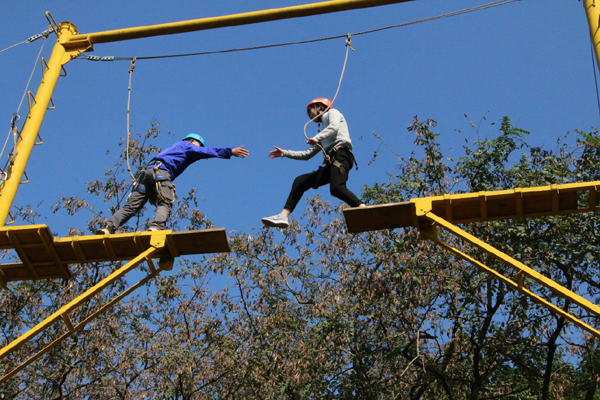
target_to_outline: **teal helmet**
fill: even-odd
[[[191,133],[187,135],[183,140],[192,139],[194,139],[201,143],[202,146],[205,147],[205,142],[203,138],[199,135],[195,133]]]

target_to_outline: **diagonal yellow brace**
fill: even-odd
[[[436,215],[431,212],[427,212],[424,216],[443,228],[447,231],[462,239],[496,258],[500,261],[512,267],[520,273],[536,281],[550,290],[554,293],[574,303],[598,317],[600,317],[600,307],[560,285],[548,278],[511,257]],[[470,257],[449,245],[444,243],[444,247],[468,261],[473,263],[487,272],[518,290],[519,285],[498,273],[490,269],[477,262]],[[534,297],[535,301],[548,307],[551,311],[556,312],[566,317],[571,321],[589,331],[600,338],[600,333],[576,318],[564,312],[559,308],[554,306],[537,296]],[[531,292],[524,288],[523,292],[529,295]]]
[[[552,312],[563,317],[574,324],[585,330],[586,330],[598,338],[600,338],[600,332],[579,319],[527,289],[522,284],[522,273],[518,272],[518,280],[520,277],[520,281],[515,282],[468,255],[464,253],[445,242],[438,240],[436,243],[458,256],[474,265],[483,272],[485,272],[504,283],[508,286],[526,295],[535,302],[547,308]]]
[[[124,276],[141,262],[145,261],[148,257],[162,249],[166,241],[164,233],[161,235],[156,235],[156,237],[151,243],[152,247],[140,254],[125,265],[111,274],[94,286],[48,317],[36,326],[5,347],[0,352],[0,359],[5,357],[28,341],[32,339],[41,332],[46,329],[57,320],[61,318],[61,315],[70,313],[74,309],[94,296],[110,284]]]
[[[61,315],[61,316],[65,322],[69,321],[68,325],[69,331],[60,336],[43,349],[0,379],[0,384],[4,383],[26,367],[76,332],[82,329],[90,322],[95,319],[135,290],[152,279],[162,271],[172,269],[174,259],[165,259],[160,261],[159,265],[159,269],[151,273],[134,285],[133,285],[107,303],[94,313],[92,314],[75,326],[71,324],[66,314]],[[138,264],[143,261],[141,259]]]

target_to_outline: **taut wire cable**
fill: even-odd
[[[139,60],[144,60],[169,58],[208,55],[255,50],[278,47],[319,42],[343,38],[348,36],[346,34],[300,41],[256,46],[250,47],[211,51],[190,53],[155,56],[135,57]],[[409,22],[352,33],[353,36],[363,35],[390,29],[412,25],[419,23],[455,16],[485,9],[503,5],[522,0],[498,0],[493,2],[482,5],[455,11],[435,16]],[[83,59],[93,61],[130,61],[132,57],[99,56],[81,55],[76,59]]]
[[[14,145],[16,148],[17,140],[17,136],[18,130],[16,126],[16,122],[20,119],[19,112],[24,100],[27,95],[28,89],[36,69],[36,67],[42,53],[47,36],[48,35],[42,35],[44,39],[41,46],[28,81],[22,97],[17,110],[11,118],[11,128],[10,128],[2,150],[0,152],[0,159],[2,158],[7,144],[10,137],[11,133],[13,133],[14,141]],[[6,162],[4,170],[6,170],[8,165],[8,161]]]

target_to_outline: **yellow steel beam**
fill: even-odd
[[[600,2],[597,6],[595,3],[595,0],[584,0],[583,3],[586,13],[592,42],[596,57],[597,64],[600,68]]]
[[[522,278],[522,274],[518,273],[518,280],[516,283],[511,279],[506,277],[493,269],[455,248],[449,244],[438,239],[436,243],[451,252],[474,265],[483,272],[484,272],[501,281],[510,287],[524,294],[530,298],[535,302],[547,308],[552,312],[563,317],[574,324],[600,338],[600,332],[584,322],[557,306],[547,301],[524,287]]]
[[[390,229],[401,227],[418,227],[422,236],[431,240],[471,263],[481,270],[528,296],[535,302],[545,307],[599,338],[600,332],[568,312],[547,301],[524,287],[524,277],[531,278],[557,295],[577,305],[596,317],[600,317],[600,307],[491,246],[457,227],[453,223],[567,214],[581,212],[598,212],[600,209],[597,205],[600,181],[586,182],[487,192],[456,194],[411,199],[410,202],[346,209],[344,211],[349,232],[355,233],[373,230]],[[438,238],[436,230],[437,226],[473,245],[513,268],[517,274],[516,282],[483,264]]]
[[[463,223],[494,220],[545,216],[600,211],[597,204],[600,181],[575,183],[472,193],[452,194],[412,199],[408,202],[343,209],[349,232],[354,233],[376,230],[418,226],[418,220],[415,216],[415,208],[430,211],[452,223]]]
[[[282,8],[242,13],[224,16],[206,18],[170,23],[148,26],[113,30],[72,36],[64,45],[68,47],[74,46],[78,47],[96,44],[148,37],[181,33],[227,27],[245,25],[264,22],[309,16],[386,5],[407,2],[413,0],[332,0],[322,2]]]

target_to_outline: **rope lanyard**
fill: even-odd
[[[337,97],[339,92],[345,71],[346,66],[348,58],[349,50],[355,51],[351,46],[351,35],[349,32],[346,39],[346,49],[345,58],[341,74],[336,92],[331,102],[332,106]],[[308,142],[309,139],[306,130],[307,126],[312,122],[329,111],[333,107],[327,107],[323,112],[311,119],[304,125],[304,135]],[[315,144],[320,148],[324,156],[324,160],[327,164],[331,163],[331,159],[325,150],[320,143]]]
[[[128,94],[127,109],[126,113],[127,117],[126,119],[127,125],[127,133],[126,150],[126,154],[127,170],[130,174],[133,182],[137,181],[131,170],[130,163],[130,157],[129,153],[130,143],[130,138],[131,134],[130,131],[130,111],[131,89],[132,75],[135,68],[136,57],[134,57],[131,62],[129,70],[128,69],[129,75]]]

